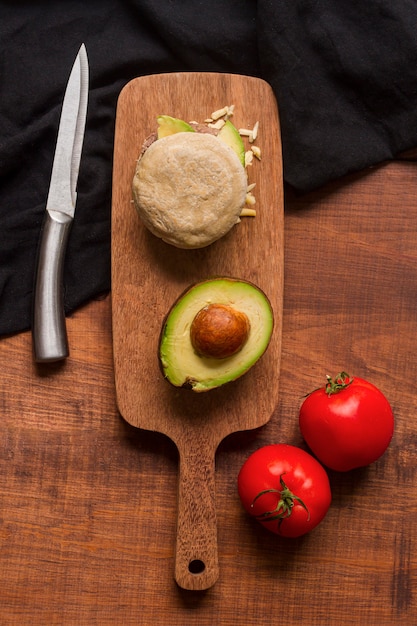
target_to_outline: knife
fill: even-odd
[[[84,135],[88,98],[89,69],[86,48],[82,43],[73,65],[67,85],[63,102],[48,194],[44,222],[41,235],[37,264],[34,296],[32,334],[35,360],[39,362],[50,362],[65,359],[69,354],[65,317],[63,293],[63,268],[66,248],[71,224],[74,218],[77,194],[77,182]]]

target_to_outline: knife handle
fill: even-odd
[[[72,218],[60,212],[47,211],[43,227],[38,258],[33,311],[33,322],[32,329],[34,353],[36,362],[51,362],[65,359],[69,354],[63,298],[63,269],[66,247]]]

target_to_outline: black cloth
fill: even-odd
[[[208,3],[197,0],[90,0],[40,1],[0,0],[0,336],[29,329],[36,256],[49,181],[63,94],[71,66],[81,42],[86,44],[90,67],[89,107],[79,181],[77,211],[70,237],[65,267],[65,304],[67,313],[110,289],[110,219],[113,137],[117,97],[124,85],[136,76],[173,71],[213,71],[237,73],[261,77],[270,83],[276,95],[281,119],[285,181],[299,192],[308,191],[345,174],[396,156],[400,151],[417,146],[417,0],[212,0]]]

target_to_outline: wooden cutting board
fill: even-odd
[[[220,442],[229,434],[262,426],[269,420],[277,404],[280,368],[283,289],[283,189],[280,132],[277,106],[271,88],[266,82],[252,77],[212,73],[172,73],[137,78],[126,85],[119,97],[116,120],[113,179],[112,224],[112,306],[115,379],[118,408],[124,419],[133,426],[163,433],[175,441],[179,454],[178,517],[174,575],[178,585],[186,589],[204,590],[212,586],[219,576],[215,497],[215,453]],[[144,139],[157,128],[156,117],[160,114],[202,122],[216,110],[233,103],[236,109],[232,120],[238,128],[252,128],[259,120],[259,131],[255,144],[260,147],[262,158],[248,167],[249,183],[255,182],[256,217],[245,217],[222,239],[206,248],[198,250],[181,250],[166,244],[149,233],[141,223],[132,204],[131,188],[136,162]],[[203,393],[174,388],[162,377],[158,360],[159,337],[164,318],[172,304],[184,290],[194,283],[215,276],[229,276],[251,281],[265,291],[274,309],[275,325],[271,342],[265,354],[245,376],[218,389]]]

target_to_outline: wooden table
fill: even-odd
[[[134,430],[121,419],[116,408],[113,382],[110,297],[91,303],[68,319],[71,356],[65,363],[36,367],[32,360],[29,332],[0,340],[1,399],[0,446],[0,624],[6,626],[87,625],[259,626],[304,624],[308,626],[359,625],[373,626],[410,625],[417,623],[417,519],[416,452],[417,396],[414,382],[417,345],[417,163],[397,161],[353,175],[300,198],[286,191],[285,244],[285,294],[280,401],[269,424],[261,430],[232,435],[220,446],[217,456],[217,498],[220,578],[214,587],[204,593],[179,590],[173,579],[176,508],[177,456],[173,444],[162,435]],[[326,518],[311,534],[298,540],[285,540],[269,533],[243,513],[236,491],[236,476],[246,456],[262,445],[278,441],[303,446],[296,420],[302,396],[342,369],[369,379],[381,388],[391,402],[396,416],[396,433],[386,454],[370,467],[345,474],[330,473],[334,501]]]

